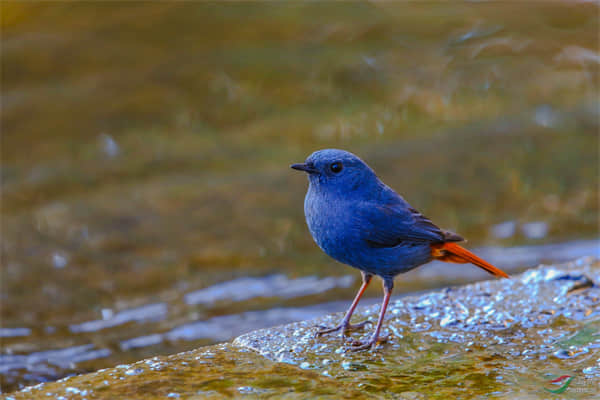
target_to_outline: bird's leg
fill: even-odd
[[[365,342],[356,341],[352,343],[352,350],[355,351],[367,349],[375,346],[379,342],[383,342],[387,341],[387,337],[378,337],[384,320],[384,318],[386,311],[391,295],[393,287],[393,279],[384,279],[383,284],[384,296],[379,316],[377,325],[375,331],[369,340]]]
[[[317,336],[341,330],[342,334],[342,338],[346,332],[359,329],[371,321],[367,320],[356,324],[350,324],[350,320],[353,313],[359,302],[359,301],[370,282],[372,278],[372,275],[365,273],[361,271],[362,277],[362,284],[356,296],[342,321],[338,326],[331,328],[322,329],[316,333]]]

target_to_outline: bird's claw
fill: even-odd
[[[342,336],[346,336],[346,333],[352,331],[361,329],[367,324],[371,323],[371,320],[366,320],[356,324],[342,323],[337,326],[332,328],[328,328],[324,326],[319,326],[320,330],[316,332],[316,336],[318,337],[323,335],[341,330]]]
[[[365,342],[355,340],[350,343],[351,347],[349,350],[352,351],[359,351],[368,349],[376,347],[378,343],[383,343],[388,341],[389,337],[390,336],[384,336],[382,337],[373,337],[367,341]]]

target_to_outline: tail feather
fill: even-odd
[[[509,277],[506,273],[455,243],[450,242],[440,243],[432,244],[432,256],[436,259],[447,262],[458,263],[471,263],[479,267],[496,276],[507,278]]]

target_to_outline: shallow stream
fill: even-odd
[[[356,152],[375,168],[381,178],[437,224],[469,238],[468,246],[513,274],[536,265],[598,254],[598,65],[598,4],[591,2],[359,2],[350,4],[302,2],[270,3],[156,2],[2,2],[2,93],[1,192],[0,389],[5,392],[67,376],[222,342],[256,329],[313,318],[346,308],[359,284],[357,272],[326,257],[310,239],[301,210],[307,179],[288,167],[319,148],[338,147]],[[484,279],[476,267],[435,264],[410,272],[397,280],[394,297]],[[279,370],[278,366],[225,344],[231,363],[211,367],[206,376],[222,368],[240,371],[231,354]],[[379,303],[381,289],[376,284],[366,293],[367,303]],[[423,344],[435,357],[451,344]],[[475,375],[472,385],[496,385],[497,381]],[[321,369],[301,372],[332,383]],[[451,368],[470,368],[473,360],[461,361]],[[410,342],[414,334],[399,330]]]

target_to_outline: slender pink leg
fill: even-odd
[[[372,275],[361,272],[362,274],[363,281],[361,286],[345,316],[339,325],[335,327],[331,328],[324,329],[317,332],[317,336],[333,332],[340,330],[342,331],[342,336],[345,336],[345,333],[349,331],[359,329],[363,327],[369,322],[368,320],[357,324],[350,324],[350,320],[352,315],[360,300],[364,292],[372,279]]]
[[[367,349],[375,346],[379,342],[386,341],[387,337],[380,338],[379,335],[387,308],[392,293],[393,285],[393,281],[388,280],[384,280],[383,285],[384,292],[384,296],[376,328],[371,338],[367,342],[363,342],[357,341],[352,343],[353,349],[351,350],[355,351]]]

